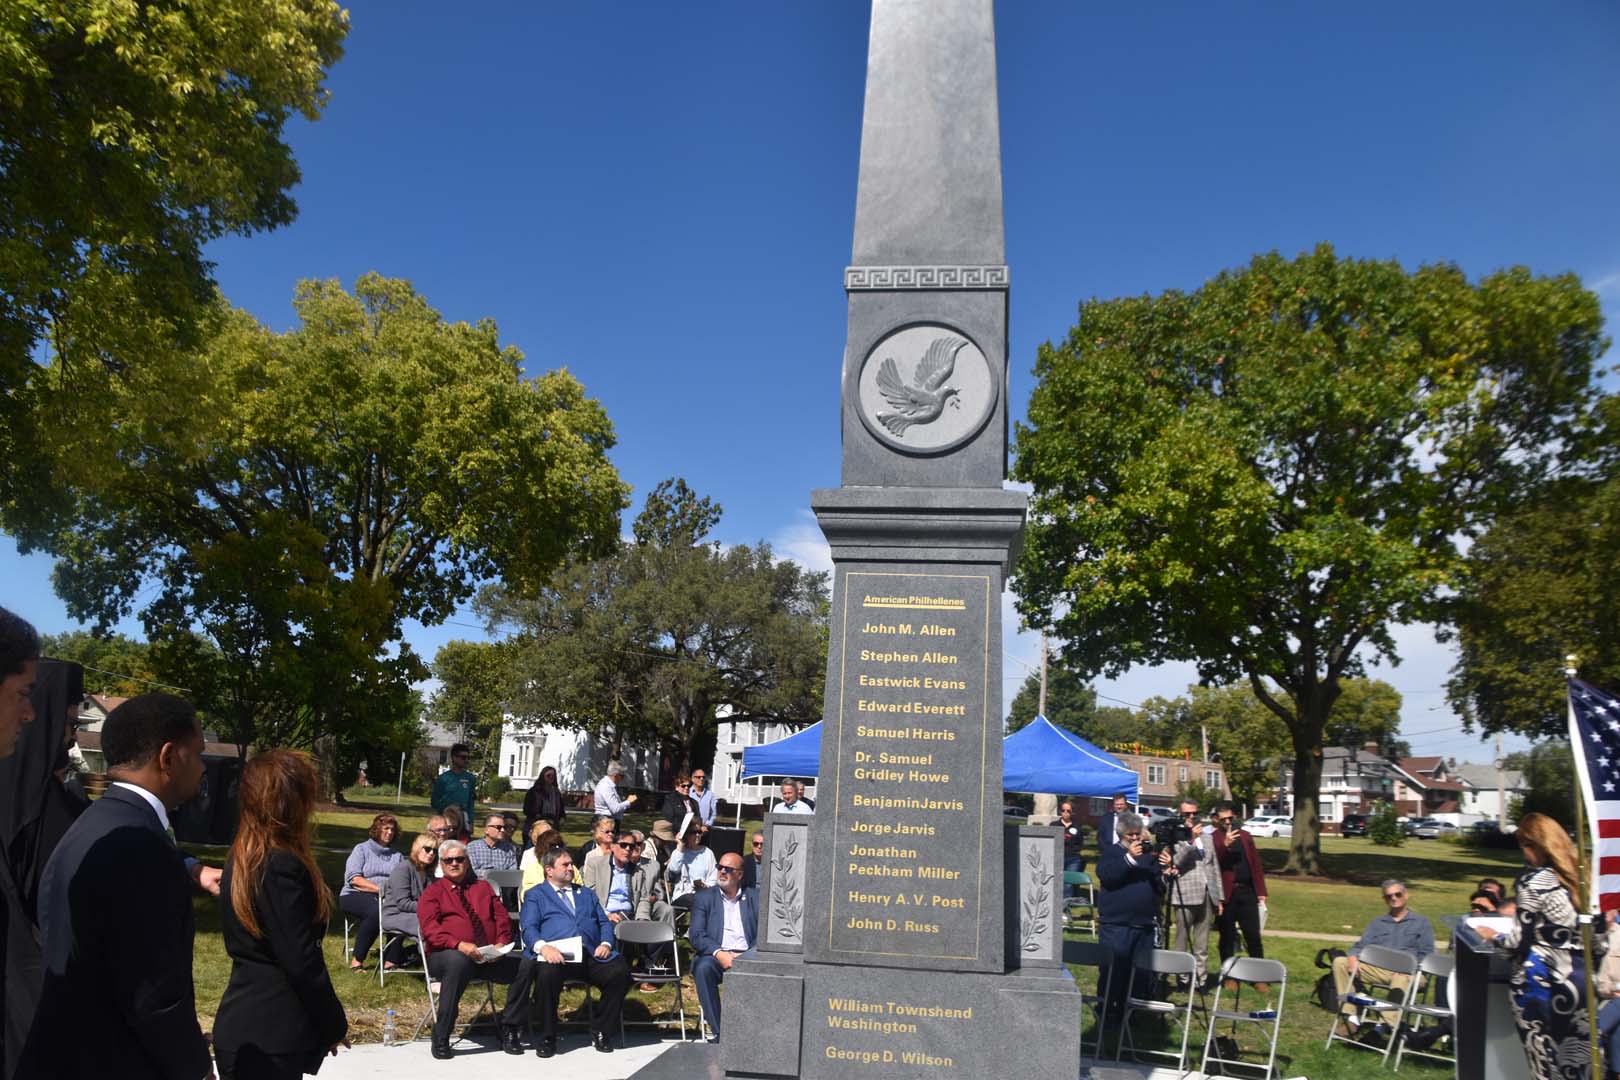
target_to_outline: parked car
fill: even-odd
[[[1344,816],[1340,826],[1340,835],[1347,837],[1363,837],[1367,835],[1370,822],[1369,816],[1362,813],[1349,813]]]
[[[1163,807],[1149,807],[1145,806],[1139,808],[1139,814],[1143,819],[1146,826],[1150,829],[1161,821],[1173,819],[1177,816],[1174,810]]]
[[[1509,849],[1518,846],[1514,835],[1517,826],[1509,822],[1504,830],[1493,820],[1484,820],[1470,825],[1464,830],[1469,842],[1483,847]]]
[[[1443,834],[1455,834],[1459,829],[1453,824],[1430,817],[1409,819],[1405,827],[1405,835],[1426,839],[1434,839]]]
[[[1252,818],[1243,826],[1254,837],[1292,837],[1292,819],[1285,816],[1260,816]]]

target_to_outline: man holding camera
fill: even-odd
[[[1105,1017],[1116,1020],[1123,1012],[1136,954],[1152,947],[1155,921],[1168,879],[1177,876],[1168,847],[1154,856],[1140,816],[1124,811],[1116,817],[1119,841],[1100,850],[1096,873],[1104,893],[1098,898],[1099,941],[1111,954],[1112,979]]]
[[[1179,879],[1170,889],[1175,925],[1175,949],[1191,952],[1195,959],[1195,985],[1201,987],[1206,984],[1209,929],[1222,912],[1225,897],[1212,837],[1206,837],[1198,822],[1198,803],[1183,799],[1179,805],[1179,816],[1165,832],[1174,834],[1173,865],[1179,872]]]

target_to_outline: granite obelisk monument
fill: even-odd
[[[1061,961],[1061,851],[1056,829],[1006,827],[1002,811],[1001,595],[1024,528],[1025,497],[1006,490],[1008,269],[1005,264],[993,0],[873,0],[852,262],[843,275],[850,313],[841,392],[842,485],[812,493],[812,504],[836,565],[815,814],[769,814],[757,944],[726,976],[720,1060],[728,1077],[980,1077],[1001,1074],[1070,1080],[1079,1068],[1080,995]]]

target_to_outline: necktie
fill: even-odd
[[[472,927],[475,945],[482,946],[489,944],[488,936],[481,920],[466,898],[465,889],[458,887],[452,886],[452,891],[456,896],[469,919]]]
[[[562,890],[562,894],[570,910],[571,914],[577,916],[577,911],[572,888],[567,888]]]

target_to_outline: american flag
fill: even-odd
[[[1593,911],[1620,909],[1620,700],[1576,678],[1570,678],[1568,690],[1571,745],[1582,748],[1575,758],[1597,869],[1597,903]]]

